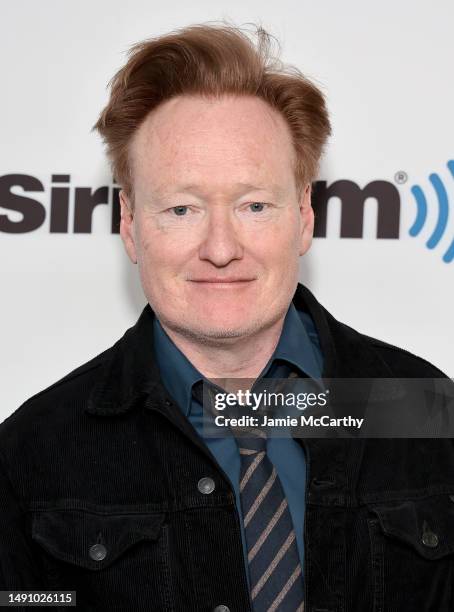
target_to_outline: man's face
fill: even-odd
[[[180,96],[167,101],[150,113],[133,137],[130,148],[135,199],[133,215],[131,205],[124,192],[120,193],[122,213],[121,235],[131,260],[138,263],[144,293],[161,322],[173,331],[206,343],[219,343],[221,339],[245,337],[270,327],[283,317],[290,303],[298,281],[298,258],[309,248],[313,231],[313,213],[310,203],[310,186],[298,197],[294,176],[294,150],[289,129],[281,116],[259,98],[231,96],[207,100],[197,96]]]

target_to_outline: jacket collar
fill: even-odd
[[[172,402],[161,380],[160,373],[153,350],[153,321],[155,314],[147,303],[135,325],[126,331],[124,335],[112,348],[109,359],[102,365],[100,375],[91,392],[86,412],[97,415],[113,415],[125,413],[143,398],[147,398],[145,405],[162,411],[162,406],[169,406]],[[316,299],[309,289],[302,284],[298,284],[293,300],[297,309],[307,311],[312,318],[317,331],[324,360],[323,378],[355,378],[392,377],[391,371],[387,365],[364,337],[353,329],[337,321]]]

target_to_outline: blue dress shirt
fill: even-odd
[[[259,377],[286,378],[291,371],[295,371],[301,376],[308,376],[312,378],[321,378],[323,366],[323,359],[315,326],[309,314],[298,310],[292,302],[287,312],[281,335],[275,350]],[[164,386],[199,434],[203,439],[203,415],[202,406],[192,395],[192,386],[204,378],[168,336],[157,318],[154,318],[154,349]],[[306,465],[305,456],[302,446],[293,438],[269,437],[267,444],[267,453],[271,461],[275,466],[284,490],[293,522],[298,550],[302,566],[304,570],[304,522],[306,475]],[[219,438],[205,437],[204,441],[230,480],[236,496],[236,503],[240,519],[240,524],[243,525],[239,486],[240,472],[240,457],[236,441],[232,436]],[[243,527],[241,531],[246,571],[246,575],[249,581],[246,541]]]

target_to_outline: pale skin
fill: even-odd
[[[289,129],[281,115],[257,97],[224,96],[219,99],[207,99],[197,96],[179,96],[164,103],[148,115],[132,139],[131,151],[134,203],[122,189],[120,193],[121,214],[120,233],[130,260],[138,264],[143,290],[167,334],[198,370],[208,378],[256,378],[266,365],[278,342],[285,316],[298,282],[298,259],[309,249],[313,234],[314,216],[310,198],[310,183],[298,192],[294,174],[294,150]]]

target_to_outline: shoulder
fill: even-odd
[[[59,418],[59,415],[69,418],[72,412],[80,412],[84,407],[93,386],[96,382],[104,364],[109,361],[117,343],[115,344],[88,361],[73,370],[52,384],[29,398],[2,422],[0,424],[0,444],[13,434],[17,436],[27,432],[36,431]]]
[[[299,284],[294,297],[294,302],[297,308],[308,312],[314,321],[323,351],[323,357],[327,361],[326,370],[330,372],[336,372],[336,376],[343,377],[422,378],[449,378],[440,369],[426,359],[403,348],[361,332],[334,317],[315,297],[306,286]]]
[[[384,341],[380,339],[366,335],[355,330],[344,324],[340,324],[343,325],[362,342],[366,344],[374,351],[375,351],[391,370],[394,376],[404,378],[447,378],[446,374],[433,364],[424,358],[409,351],[403,348]]]

